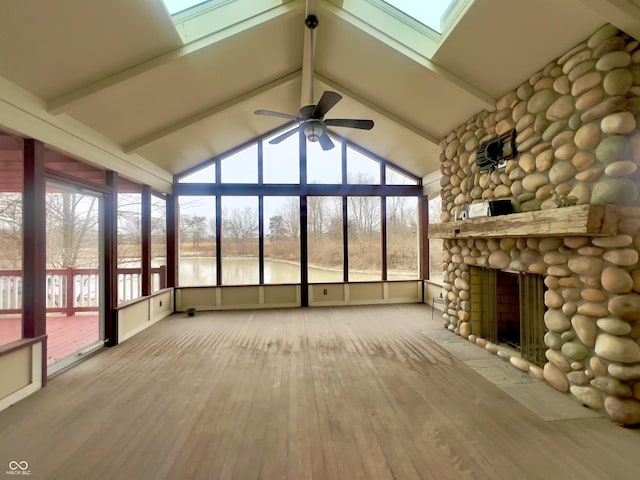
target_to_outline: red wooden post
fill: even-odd
[[[71,317],[74,313],[75,309],[74,284],[74,267],[67,267],[66,270],[66,315]]]

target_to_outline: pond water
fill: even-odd
[[[180,286],[201,285],[216,285],[216,263],[215,258],[207,257],[198,258],[181,258],[179,268],[179,282]],[[222,262],[223,284],[230,285],[250,285],[259,283],[259,267],[258,258],[252,257],[244,257],[240,258],[224,258]],[[300,264],[265,259],[265,284],[279,284],[300,283]],[[325,269],[314,267],[309,267],[309,283],[338,282],[344,281],[342,271]],[[380,273],[370,272],[350,272],[349,277],[350,281],[374,281],[382,279]],[[388,274],[388,280],[416,279],[417,275],[405,274]]]

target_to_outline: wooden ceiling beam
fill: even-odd
[[[619,29],[632,36],[636,39],[640,41],[640,6],[628,0],[579,0],[582,4],[590,9],[600,16],[604,21],[610,23]]]
[[[134,140],[123,146],[123,151],[126,153],[134,152],[153,142],[212,116],[216,115],[230,108],[234,107],[268,91],[272,89],[299,78],[301,74],[301,70],[297,70],[291,73],[223,103],[197,113],[142,137]]]
[[[295,0],[273,8],[253,17],[249,18],[243,22],[231,25],[227,28],[187,44],[179,48],[114,74],[108,76],[100,80],[66,93],[51,100],[47,104],[47,111],[52,114],[57,115],[65,112],[77,105],[100,93],[174,61],[188,56],[248,29],[278,17],[300,9],[304,0]]]
[[[316,79],[321,82],[340,93],[348,97],[354,101],[361,104],[367,108],[384,117],[388,120],[437,145],[441,141],[438,137],[428,132],[424,131],[388,111],[364,98],[344,87],[326,78],[321,75],[317,74]]]

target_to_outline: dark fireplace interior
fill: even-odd
[[[496,271],[496,291],[497,289],[496,306],[497,337],[498,343],[503,343],[520,351],[520,304],[519,281],[517,274],[500,271]]]
[[[493,343],[505,345],[520,352],[522,357],[537,365],[544,365],[546,360],[544,354],[545,350],[544,339],[545,330],[544,317],[545,308],[544,299],[544,277],[540,275],[509,272],[486,268],[471,267],[472,287],[471,291],[472,303],[472,318],[478,325],[477,333]]]

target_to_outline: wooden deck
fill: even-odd
[[[58,314],[48,314],[46,323],[48,337],[47,342],[47,365],[50,365],[98,341],[100,336],[98,312],[92,313],[78,313],[74,315]],[[0,318],[0,344],[5,344],[21,338],[21,318],[7,316]]]
[[[86,479],[368,479],[510,479],[637,479],[640,466],[640,431],[624,429],[601,417],[546,421],[452,355],[433,339],[444,334],[440,323],[431,320],[431,307],[419,305],[202,313],[192,318],[175,314],[117,347],[104,350],[51,380],[47,388],[0,413],[0,466],[13,461],[27,461],[33,478]],[[479,349],[466,341],[469,349]]]

